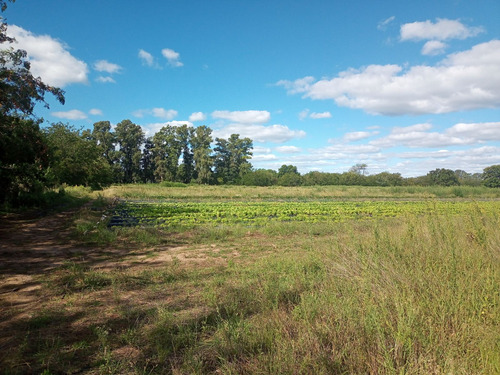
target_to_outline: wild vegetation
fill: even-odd
[[[58,240],[63,249],[50,273],[32,267],[35,302],[2,304],[2,331],[8,339],[2,342],[1,366],[8,373],[164,373],[181,374],[234,373],[333,374],[356,373],[436,373],[490,374],[499,372],[500,272],[500,221],[496,189],[470,188],[468,198],[456,197],[454,187],[420,188],[413,191],[366,187],[303,187],[293,188],[213,186],[206,190],[199,186],[160,187],[148,184],[111,187],[96,195],[85,189],[67,189],[67,194],[94,195],[95,202],[76,212],[66,224],[67,236]],[[119,203],[111,201],[111,196],[146,202],[147,209],[177,207],[183,215],[203,213],[203,207],[216,207],[222,216],[245,215],[245,209],[272,210],[319,211],[314,222],[290,220],[290,216],[265,219],[250,223],[244,220],[165,226],[108,227],[108,221]],[[14,287],[9,271],[3,269],[2,292]],[[21,261],[30,253],[29,247],[18,253]],[[333,215],[333,219],[320,208],[323,203]],[[346,217],[334,219],[344,209]]]

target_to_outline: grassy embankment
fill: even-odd
[[[236,223],[222,226],[205,225],[181,229],[128,228],[109,230],[102,224],[95,224],[101,217],[98,211],[86,210],[75,218],[73,225],[80,241],[88,243],[75,257],[49,274],[40,274],[42,303],[24,321],[18,322],[17,346],[8,348],[2,363],[8,374],[47,370],[46,374],[73,371],[88,373],[148,373],[349,374],[353,373],[394,374],[489,374],[500,373],[500,206],[498,190],[478,188],[379,188],[347,187],[271,188],[215,187],[158,188],[152,185],[111,187],[99,194],[105,198],[116,196],[143,200],[202,201],[212,202],[234,200],[240,201],[387,200],[414,199],[421,200],[452,199],[469,202],[460,213],[443,211],[337,222],[300,223],[274,221],[265,226],[250,226]]]

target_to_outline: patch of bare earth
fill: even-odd
[[[160,246],[145,248],[132,244],[110,248],[95,248],[81,245],[71,235],[71,228],[76,212],[72,210],[43,217],[31,218],[16,216],[0,217],[0,365],[13,362],[10,357],[22,343],[34,318],[49,314],[49,321],[41,320],[41,324],[48,324],[40,329],[40,335],[44,335],[44,330],[54,330],[56,335],[71,336],[67,341],[75,343],[81,340],[96,340],[91,328],[103,325],[117,332],[126,328],[139,312],[143,314],[162,305],[178,306],[180,311],[188,313],[199,313],[199,296],[196,291],[187,293],[177,285],[161,290],[151,289],[140,285],[120,288],[117,292],[115,287],[101,290],[66,293],[58,291],[58,285],[51,284],[51,280],[58,281],[68,262],[80,264],[98,272],[112,272],[115,276],[122,271],[127,282],[146,270],[163,269],[173,264],[185,270],[215,267],[224,267],[228,259],[240,256],[237,251],[223,251],[215,245]],[[113,357],[134,364],[140,357],[139,349],[129,345],[113,349]]]

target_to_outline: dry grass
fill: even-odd
[[[122,232],[106,246],[81,247],[77,255],[66,257],[49,272],[33,269],[31,276],[31,303],[9,303],[2,310],[1,368],[8,374],[40,373],[131,374],[221,374],[491,374],[500,373],[500,217],[496,211],[475,208],[463,215],[426,215],[387,219],[324,224],[276,223],[263,228],[250,228],[235,225],[229,228],[196,228],[183,233],[149,232],[142,243],[135,234]],[[14,294],[3,283],[4,296]],[[82,224],[87,213],[76,218]],[[150,243],[149,236],[156,236],[156,243]],[[217,190],[217,197],[228,196]]]

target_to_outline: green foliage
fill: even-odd
[[[428,180],[431,185],[435,185],[448,186],[459,185],[459,181],[456,175],[452,170],[448,169],[436,169],[429,172],[427,175]]]
[[[42,193],[45,185],[44,180],[44,171],[49,162],[49,156],[48,147],[38,124],[32,120],[26,120],[15,117],[0,115],[0,203],[6,201],[16,205],[27,203],[26,199],[30,194],[37,195]]]
[[[216,138],[216,147],[213,149],[215,154],[214,159],[215,174],[217,179],[221,181],[225,184],[236,184],[240,182],[242,177],[251,170],[251,166],[248,160],[250,159],[252,155],[253,143],[251,139],[247,138],[240,139],[238,134],[232,134],[227,140],[219,138]]]
[[[47,180],[53,185],[57,186],[62,184],[90,186],[94,189],[100,189],[111,184],[113,176],[111,167],[107,160],[102,156],[102,148],[92,141],[84,138],[73,126],[57,123],[44,130],[50,154],[50,161],[47,173]]]
[[[243,185],[250,186],[268,186],[277,185],[278,179],[276,171],[268,169],[267,170],[263,169],[256,169],[258,170],[248,172],[242,177],[241,182]]]
[[[483,183],[486,186],[492,188],[499,188],[500,186],[500,165],[494,165],[484,169],[482,177]]]
[[[144,133],[139,125],[134,124],[129,120],[124,120],[116,125],[115,130],[116,139],[119,146],[118,158],[123,172],[123,178],[122,182],[128,183],[140,181],[141,177],[140,165],[141,159],[141,150],[140,148],[144,141]]]

